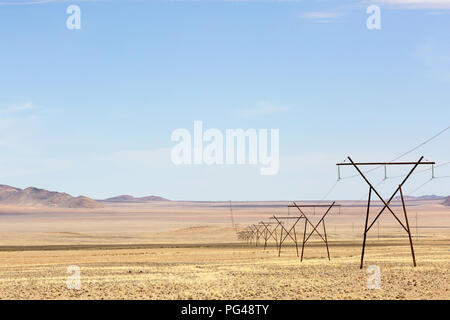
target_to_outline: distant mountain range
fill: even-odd
[[[412,196],[405,196],[405,199],[410,200],[443,200],[445,201],[441,203],[446,206],[450,206],[450,196],[446,197],[442,196],[430,195],[425,195],[423,196],[416,196],[418,197]],[[400,196],[398,196],[394,198],[398,200],[401,199]]]
[[[425,195],[423,196],[404,196],[405,199],[414,200],[442,200],[446,198],[443,196],[429,195]],[[401,199],[400,195],[394,198],[397,199]]]
[[[136,202],[168,201],[170,200],[157,196],[135,197],[128,195],[122,195],[102,200],[96,200],[83,196],[74,197],[68,194],[30,187],[22,189],[6,185],[0,185],[0,204],[23,206],[41,206],[67,208],[97,208],[104,207],[103,202]]]
[[[66,193],[55,192],[31,187],[24,189],[17,188],[6,185],[0,185],[0,204],[5,204],[23,206],[42,206],[68,208],[98,208],[104,206],[99,202],[84,196],[74,197]]]
[[[443,205],[448,206],[450,206],[450,196],[448,197],[444,200]]]
[[[156,196],[151,195],[151,196],[140,197],[136,197],[129,195],[121,195],[103,200],[105,202],[143,202],[162,201],[171,201],[167,199],[162,197]]]

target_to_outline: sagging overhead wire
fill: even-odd
[[[433,180],[433,178],[430,179],[426,181],[426,182],[422,184],[418,187],[412,191],[408,193],[408,195],[412,195],[425,186]]]
[[[442,130],[433,136],[422,143],[418,145],[412,149],[404,153],[396,158],[390,161],[395,161],[409,154],[418,149],[429,142],[436,138],[445,132],[449,129],[450,129],[450,126],[448,126],[448,127]]]
[[[329,195],[335,188],[339,182],[339,180],[337,180],[322,198],[321,201],[325,200]]]

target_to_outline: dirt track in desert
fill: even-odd
[[[230,211],[227,203],[167,203],[112,205],[100,209],[63,211],[57,209],[0,207],[0,298],[5,299],[325,299],[450,299],[450,209],[433,200],[409,203],[409,216],[418,265],[413,268],[407,236],[389,214],[384,214],[380,223],[371,230],[363,269],[359,269],[365,208],[363,202],[345,202],[341,212],[333,211],[326,221],[330,244],[331,262],[326,257],[326,250],[319,238],[314,236],[305,248],[305,257],[303,262],[297,257],[295,246],[287,242],[279,257],[273,242],[264,250],[261,241],[258,247],[237,240],[235,230],[230,227]],[[239,229],[275,214],[288,214],[283,203],[233,203],[233,213]],[[66,285],[69,265],[78,265],[81,271],[81,290],[69,290]],[[381,289],[368,289],[366,283],[370,275],[365,272],[370,265],[379,266],[381,273]],[[310,211],[311,220],[320,219],[320,213]],[[401,210],[393,204],[400,216]]]

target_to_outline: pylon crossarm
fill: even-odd
[[[402,165],[413,165],[417,163],[418,162],[358,162],[357,165],[362,166],[383,166]],[[423,161],[425,162],[421,162],[421,164],[426,165],[435,165],[435,162],[429,161]],[[348,166],[353,164],[349,163],[343,162],[345,163],[338,163],[335,165],[340,166]]]
[[[297,206],[301,208],[317,208],[324,207],[328,208],[330,206],[328,205],[319,205],[315,204],[317,205],[296,205],[298,206],[292,205],[288,205],[289,208],[293,207],[297,207]],[[341,207],[341,205],[337,204],[335,205],[333,206],[335,207]]]

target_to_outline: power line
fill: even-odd
[[[422,184],[418,187],[412,191],[407,194],[412,195],[425,186],[434,179],[432,178],[426,181],[426,182]]]
[[[428,143],[435,139],[441,135],[445,132],[450,129],[450,125],[444,129],[440,131],[436,134],[409,150],[398,156],[390,161],[390,162],[394,162],[418,149]],[[375,167],[364,172],[365,173],[369,173],[383,167],[382,165]],[[357,174],[349,176],[340,178],[341,180],[345,179],[349,179],[360,175]]]
[[[407,155],[415,151],[438,137],[450,129],[450,126],[448,126],[423,142],[417,145],[411,149],[394,158],[389,162],[394,162]],[[350,176],[345,177],[341,177],[339,171],[337,180],[326,193],[321,200],[325,200],[336,187],[338,183],[342,180],[350,179],[359,176],[359,174],[355,174]],[[450,160],[449,162],[442,163],[433,167],[426,169],[414,173],[412,174],[417,174],[425,172],[440,167],[450,164]],[[386,173],[384,178],[378,185],[384,182],[385,180],[390,179],[403,177],[407,175],[401,175],[393,177],[386,177]],[[383,165],[378,166],[363,172],[365,173],[369,173],[383,167]],[[432,177],[427,183],[434,179],[439,178],[449,178],[450,176],[442,176],[440,177]],[[422,188],[426,183],[421,186]],[[419,188],[418,189],[413,192],[416,192]]]
[[[339,181],[338,179],[332,186],[321,200],[322,201],[326,199],[330,193],[334,190],[337,185]]]
[[[395,161],[418,149],[429,142],[436,138],[445,132],[449,129],[450,129],[450,126],[448,126],[448,127],[442,130],[438,133],[433,136],[415,147],[399,156],[391,161]]]

